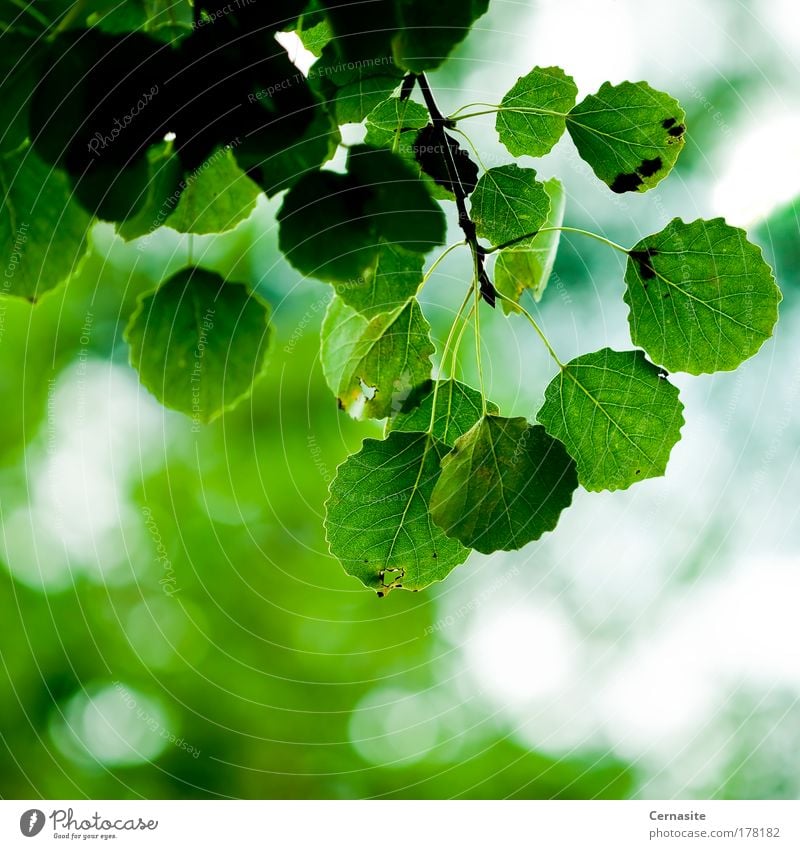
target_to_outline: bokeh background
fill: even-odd
[[[347,576],[327,552],[322,529],[323,503],[337,464],[378,428],[340,414],[320,372],[318,330],[331,290],[292,271],[276,250],[275,203],[260,202],[253,216],[228,235],[195,238],[194,254],[203,264],[251,284],[272,303],[278,335],[268,374],[239,408],[195,434],[187,418],[165,411],[138,386],[121,332],[137,297],[186,263],[187,239],[165,229],[143,250],[120,242],[107,225],[94,228],[92,253],[69,285],[36,305],[0,299],[0,795],[4,797],[96,798],[181,797],[797,798],[800,791],[800,398],[799,240],[796,195],[800,195],[800,18],[790,0],[606,0],[493,0],[491,11],[431,84],[448,110],[472,101],[495,102],[533,64],[564,66],[586,95],[606,80],[644,79],[678,97],[688,113],[688,144],[671,177],[645,196],[614,196],[593,177],[566,137],[536,168],[567,185],[567,222],[629,245],[672,219],[722,216],[747,229],[775,265],[785,295],[776,337],[735,373],[676,378],[688,419],[666,475],[621,493],[578,494],[555,533],[517,553],[473,556],[444,582],[420,594],[394,592],[381,601]],[[600,347],[629,348],[620,256],[577,235],[564,240],[550,286],[536,311],[563,359]],[[528,324],[485,311],[483,357],[492,396],[505,414],[534,416],[553,370]],[[426,289],[425,308],[440,341],[469,280],[469,256],[453,253]],[[487,165],[507,160],[488,115],[462,123]],[[475,383],[469,337],[462,347],[462,378]]]

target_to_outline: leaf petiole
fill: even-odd
[[[512,305],[514,309],[523,314],[529,321],[544,344],[549,354],[562,371],[565,367],[558,357],[546,336],[534,318],[522,305],[500,292],[498,292],[498,297]]]
[[[478,370],[479,386],[481,395],[482,411],[484,417],[487,413],[487,405],[484,378],[482,364],[480,320],[480,310],[481,288],[480,283],[482,266],[480,266],[478,257],[475,255],[475,274],[472,287],[474,293],[475,301],[473,306],[477,372]]]
[[[425,273],[421,282],[417,290],[417,294],[420,292],[440,263],[444,260],[447,255],[457,248],[467,244],[465,240],[460,241],[452,244],[445,249],[434,261]]]
[[[448,120],[456,122],[469,118],[502,112],[514,112],[520,114],[528,114],[543,115],[562,118],[569,119],[569,113],[565,113],[552,110],[527,107],[506,107],[483,103],[473,103],[462,107],[450,116]],[[459,115],[460,111],[473,106],[485,106],[490,108],[468,113],[463,115]]]
[[[473,287],[470,287],[467,292],[454,318],[447,336],[440,360],[440,364],[437,376],[434,385],[432,400],[431,418],[426,432],[430,435],[432,434],[435,421],[437,396],[442,373],[444,369],[447,356],[452,342],[456,327],[464,310],[472,297]]]
[[[594,239],[616,250],[625,254],[629,254],[629,250],[615,242],[603,236],[584,229],[567,226],[561,226],[557,227],[543,227],[536,231],[531,232],[509,241],[484,250],[487,255],[510,247],[533,237],[541,233],[561,231],[560,232],[574,233]]]

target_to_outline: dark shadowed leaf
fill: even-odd
[[[188,268],[171,277],[155,290],[143,296],[124,333],[131,350],[131,364],[139,373],[142,384],[166,406],[184,413],[201,422],[209,422],[250,394],[254,382],[263,371],[271,337],[269,306],[242,284],[227,282],[218,274],[198,268]]]
[[[569,506],[578,483],[574,463],[562,444],[548,435],[543,427],[529,424],[524,418],[508,418],[489,415],[482,418],[465,434],[456,441],[453,450],[442,462],[442,471],[431,498],[431,513],[436,523],[449,536],[483,553],[491,553],[498,550],[515,550],[555,528],[562,511]]]

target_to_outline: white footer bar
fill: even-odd
[[[215,846],[230,849],[237,847],[323,847],[333,849],[478,849],[641,849],[645,847],[711,849],[800,849],[800,802],[756,801],[661,802],[647,801],[99,801],[65,801],[51,802],[29,801],[0,801],[0,847],[79,844],[179,848]]]

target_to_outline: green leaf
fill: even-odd
[[[165,223],[178,204],[185,184],[182,166],[179,158],[174,152],[172,142],[163,142],[150,148],[148,152],[148,169],[149,177],[145,186],[139,188],[146,196],[144,204],[137,214],[116,224],[116,231],[126,242],[152,233]]]
[[[428,508],[432,493],[440,474],[440,463],[449,448],[425,433],[391,432],[385,440],[366,439],[360,451],[346,460],[339,468],[330,488],[330,496],[326,504],[326,533],[331,553],[340,561],[345,571],[382,595],[394,588],[420,590],[437,581],[443,580],[452,569],[465,561],[470,552],[457,541],[449,538],[432,522]]]
[[[454,379],[439,381],[439,387],[436,399],[436,413],[431,434],[445,444],[452,446],[456,439],[471,429],[482,416],[482,405],[480,392]],[[388,419],[387,427],[391,430],[426,432],[430,424],[433,405],[434,381],[427,381],[414,389],[404,403],[401,410]],[[489,413],[495,414],[500,411],[494,403],[488,401],[487,408]]]
[[[355,309],[349,306],[339,296],[334,296],[328,305],[321,327],[320,361],[324,377],[331,391],[337,394],[356,345],[368,326],[369,320]]]
[[[456,441],[453,450],[442,462],[442,471],[431,498],[431,513],[435,522],[450,536],[486,555],[498,550],[516,550],[555,528],[562,511],[569,506],[578,483],[575,465],[562,444],[548,435],[543,427],[529,424],[524,418],[507,418],[491,415],[482,418],[465,434]]]
[[[93,221],[74,200],[67,178],[59,171],[42,162],[29,148],[0,159],[0,185],[4,191],[0,227],[4,273],[0,287],[0,294],[8,294],[34,301],[69,278],[77,269],[86,252],[88,232]]]
[[[496,127],[500,140],[514,157],[525,155],[540,157],[546,155],[561,137],[566,125],[566,114],[574,107],[578,90],[573,78],[557,67],[535,67],[531,72],[521,77],[502,99],[501,108],[496,117]]]
[[[488,10],[489,0],[413,0],[398,0],[397,5],[401,25],[393,40],[393,49],[396,63],[407,70],[418,73],[438,67],[467,35],[474,22]]]
[[[595,95],[588,96],[568,113],[567,126],[580,155],[592,168],[597,176],[615,192],[646,191],[659,183],[672,169],[685,143],[685,113],[675,99],[650,87],[646,82],[624,82],[614,87],[606,81]]]
[[[269,305],[242,284],[227,282],[218,274],[198,268],[187,268],[174,275],[152,292],[141,297],[125,331],[125,337],[130,347],[131,364],[138,372],[142,383],[162,404],[191,416],[195,422],[210,422],[251,393],[253,384],[263,371],[272,334]]]
[[[312,20],[312,26],[305,27],[305,15],[299,20],[296,32],[304,47],[315,56],[319,57],[325,47],[333,37],[333,33],[326,18],[322,18],[317,21],[317,16],[311,16]]]
[[[353,417],[381,419],[399,410],[413,388],[429,378],[431,371],[430,357],[434,352],[429,333],[430,329],[415,297],[391,312],[378,314],[369,321],[334,297],[324,320],[322,330],[322,353],[323,371],[330,387],[337,396],[339,406]]]
[[[5,32],[0,37],[0,154],[5,154],[16,150],[28,139],[28,124],[29,104],[39,78],[39,62],[43,48],[40,40],[29,38],[14,32]]]
[[[749,242],[744,231],[729,225],[722,219],[698,220],[687,224],[676,218],[661,231],[640,241],[629,253],[625,278],[627,289],[624,298],[630,308],[629,321],[633,341],[647,352],[651,359],[672,371],[684,371],[695,374],[734,369],[754,354],[772,334],[777,318],[781,293],[759,247]]]
[[[392,97],[382,102],[371,111],[366,118],[366,128],[365,143],[374,147],[399,147],[401,139],[404,133],[421,129],[429,123],[429,115],[427,109],[415,101],[409,99],[401,100],[397,97]],[[416,134],[412,132],[412,139]]]
[[[365,203],[365,213],[373,217],[376,232],[387,241],[411,251],[426,252],[445,242],[446,222],[444,214],[438,203],[432,199],[426,187],[412,167],[400,157],[388,150],[360,145],[350,148],[348,156],[348,173],[371,192]]]
[[[255,208],[261,190],[238,166],[230,148],[222,148],[215,151],[187,180],[176,209],[165,222],[167,226],[182,233],[207,234],[224,232],[234,228],[248,217]]]
[[[499,253],[494,272],[494,285],[500,293],[518,303],[526,289],[531,291],[535,301],[539,301],[548,283],[555,261],[560,240],[561,230],[556,229],[537,234],[527,247],[513,247],[505,249]],[[566,197],[562,184],[554,177],[542,183],[550,199],[550,210],[544,228],[559,228],[563,223],[566,204]],[[502,300],[502,307],[506,314],[514,310],[514,305]]]
[[[261,151],[260,143],[250,146],[246,139],[234,149],[234,154],[238,163],[269,197],[290,187],[305,175],[316,170],[325,162],[333,157],[341,140],[338,127],[325,109],[318,108],[309,124],[300,138],[287,145],[280,145],[278,149],[265,156]]]
[[[325,171],[306,175],[289,191],[279,212],[279,246],[293,266],[303,273],[331,282],[351,284],[365,278],[375,264],[382,239],[398,247],[417,252],[424,252],[443,242],[446,230],[444,214],[410,166],[389,150],[357,145],[349,150],[347,175]]]
[[[402,158],[422,180],[432,198],[450,200],[454,199],[452,192],[437,184],[426,171],[426,163],[420,160],[420,139],[430,128],[428,111],[420,104],[411,100],[402,101],[398,98],[391,98],[378,106],[367,116],[366,125],[365,143],[374,147],[384,147],[390,149]],[[474,184],[477,180],[477,167],[473,165],[475,172],[474,178],[470,191],[474,188]],[[457,164],[461,165],[466,156],[456,157]],[[458,145],[453,138],[447,136],[451,145]],[[436,154],[428,146],[427,150],[429,157]]]
[[[63,25],[64,21],[59,19],[66,18],[71,9],[75,5],[74,0],[48,0],[44,3],[40,0],[1,0],[0,5],[0,26],[15,30],[22,28],[36,32],[48,29],[57,21]],[[80,27],[83,23],[79,14],[72,24]]]
[[[376,107],[393,94],[403,75],[401,70],[394,65],[388,53],[388,44],[381,46],[380,42],[386,42],[390,32],[377,32],[377,42],[371,45],[371,34],[365,31],[366,41],[362,43],[360,36],[347,36],[338,38],[323,49],[321,57],[309,70],[309,82],[324,98],[339,124],[360,122]],[[353,7],[354,17],[369,10],[369,3]],[[380,4],[371,4],[375,14],[381,15]]]
[[[111,34],[122,34],[138,30],[144,30],[148,22],[148,11],[140,0],[127,0],[123,3],[116,2],[108,3],[100,3],[100,8],[89,15],[86,19],[87,25]]]
[[[365,206],[370,192],[348,176],[328,171],[320,171],[306,174],[289,190],[277,215],[279,226],[279,247],[291,264],[303,274],[328,281],[349,282],[363,278],[367,270],[374,264],[377,253],[377,238],[373,222],[367,216]]]
[[[671,450],[680,438],[683,416],[677,388],[670,384],[663,373],[646,359],[641,351],[617,352],[607,348],[577,358],[566,364],[546,389],[544,403],[538,414],[538,419],[553,437],[562,441],[576,462],[580,483],[590,491],[625,489],[643,479],[664,474]]]
[[[399,79],[393,75],[374,75],[342,86],[337,89],[334,102],[334,111],[336,119],[339,124],[352,123],[359,123],[384,100],[390,97],[397,87]]]
[[[471,197],[471,213],[479,237],[489,240],[492,245],[498,245],[535,232],[544,225],[550,210],[550,200],[543,184],[536,180],[536,171],[528,168],[521,168],[513,164],[490,169],[482,175]]]
[[[341,300],[370,319],[380,313],[390,311],[402,305],[415,295],[423,278],[424,259],[421,254],[408,251],[381,240],[374,262],[365,272],[363,276],[343,283],[334,283],[334,289]]]

